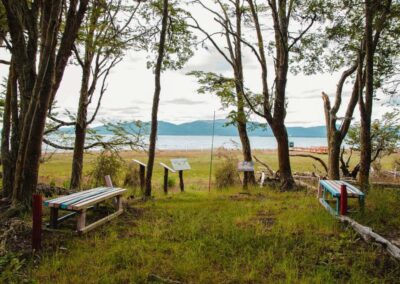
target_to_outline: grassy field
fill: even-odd
[[[252,188],[245,192],[240,187],[208,192],[208,172],[209,152],[160,152],[156,161],[168,162],[170,157],[188,157],[193,169],[185,174],[186,192],[180,193],[176,187],[166,196],[161,191],[162,167],[156,166],[154,199],[146,202],[137,199],[127,199],[125,203],[126,211],[121,217],[84,236],[46,232],[45,237],[45,249],[38,262],[35,258],[28,261],[26,270],[19,274],[9,274],[7,281],[14,280],[18,282],[24,280],[40,283],[166,283],[174,281],[185,283],[383,283],[400,283],[400,263],[392,259],[380,248],[363,242],[353,231],[334,220],[318,203],[314,192],[306,191],[282,193],[270,188]],[[354,217],[384,233],[400,232],[400,194],[392,190],[373,189],[368,195],[365,216],[353,212]],[[41,167],[41,181],[64,185],[69,178],[70,156],[65,154],[56,156]],[[308,159],[294,158],[292,162],[294,171],[311,171],[315,168]],[[277,169],[275,153],[258,151],[255,155]],[[123,158],[128,161],[133,158],[144,160],[144,153],[122,153]],[[91,161],[96,157],[89,154],[86,158],[86,174],[90,169]],[[217,155],[215,167],[221,162],[222,157]],[[127,197],[135,191],[130,188]],[[49,219],[46,211],[45,219]]]

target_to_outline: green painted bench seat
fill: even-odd
[[[51,211],[50,220],[50,228],[57,228],[58,223],[66,218],[64,217],[58,218],[58,210],[62,210],[73,211],[74,213],[67,216],[78,215],[77,222],[77,231],[80,233],[84,233],[105,222],[119,215],[123,212],[121,198],[126,189],[107,187],[99,187],[89,190],[83,191],[49,200],[44,201],[44,206],[49,207]],[[96,222],[86,226],[86,211],[93,206],[99,204],[99,203],[111,198],[115,199],[116,212]]]
[[[319,183],[318,196],[319,198],[322,192],[322,199],[326,204],[330,206],[326,199],[328,194],[329,194],[336,199],[336,207],[334,211],[338,216],[339,210],[341,194],[341,186],[345,184],[348,198],[357,198],[359,202],[361,209],[365,208],[364,207],[365,194],[357,188],[349,183],[344,181],[336,180],[321,180]]]

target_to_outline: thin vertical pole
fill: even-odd
[[[214,110],[213,121],[212,135],[211,152],[210,166],[209,175],[209,193],[211,189],[211,178],[212,172],[213,156],[214,139],[215,125],[215,112]]]

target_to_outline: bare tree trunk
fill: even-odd
[[[90,73],[91,71],[91,63],[90,56],[86,56],[85,60],[85,64],[83,68],[82,80],[81,85],[80,98],[78,108],[77,119],[75,127],[75,137],[72,167],[70,186],[71,189],[81,189],[84,149],[86,136],[87,122],[88,91]]]
[[[360,142],[361,153],[360,162],[359,181],[362,190],[368,190],[369,184],[369,175],[371,163],[372,146],[371,143],[371,121],[374,87],[374,73],[373,69],[374,65],[374,53],[373,30],[373,20],[374,16],[373,5],[373,0],[365,0],[365,35],[366,57],[365,59],[366,63],[365,73],[366,79],[365,83],[366,87],[365,94],[365,102],[361,93],[360,95],[360,109],[361,121]]]
[[[289,145],[288,137],[286,128],[284,124],[276,126],[276,125],[271,126],[278,145],[278,154],[279,170],[281,185],[281,190],[285,191],[292,189],[294,185],[294,181],[291,168],[290,160]]]
[[[155,158],[156,142],[157,135],[158,117],[158,109],[160,97],[161,89],[161,77],[162,65],[165,52],[165,45],[167,29],[168,19],[168,0],[163,0],[163,6],[162,25],[158,50],[158,56],[156,65],[155,70],[155,90],[153,100],[152,113],[151,128],[149,150],[147,168],[146,177],[145,196],[150,198],[152,189],[152,178],[154,162]]]
[[[12,97],[17,95],[16,91],[17,85],[17,80],[14,67],[15,67],[11,59],[9,71],[5,101],[3,117],[2,139],[1,142],[1,156],[3,175],[2,179],[3,183],[3,197],[10,198],[12,193],[13,185],[13,177],[15,164],[13,163],[12,147],[10,144],[10,138],[12,130],[12,120],[14,119],[12,116],[12,103],[13,99]]]

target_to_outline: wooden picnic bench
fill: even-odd
[[[77,215],[77,232],[83,234],[108,221],[118,216],[123,212],[122,201],[122,196],[126,189],[107,187],[100,187],[63,196],[50,200],[44,201],[44,206],[50,207],[50,228],[57,229],[58,223],[74,215]],[[89,225],[86,224],[86,211],[91,208],[108,199],[115,199],[114,204],[117,211]],[[60,210],[71,211],[72,213],[66,215],[58,218],[58,211]]]
[[[320,198],[322,192],[322,201],[331,208],[327,200],[327,195],[329,194],[336,199],[336,205],[335,209],[331,209],[339,216],[340,204],[341,192],[341,188],[343,185],[346,186],[347,198],[357,198],[360,206],[363,211],[365,199],[365,194],[357,188],[349,183],[345,181],[335,180],[321,180],[319,183],[318,194],[317,198]]]

